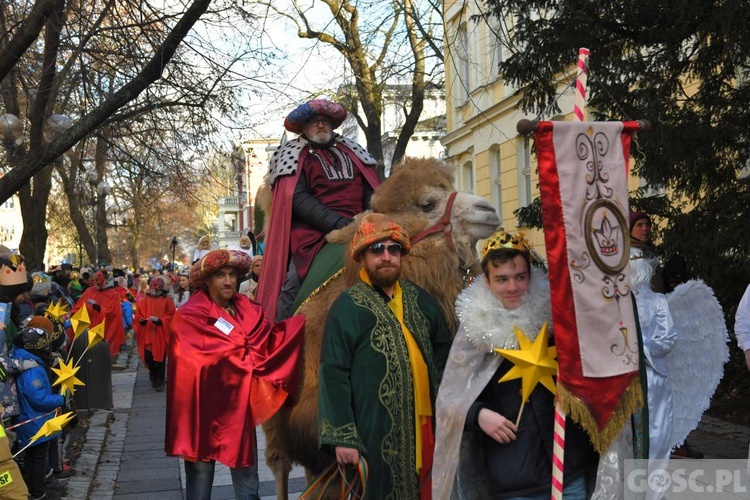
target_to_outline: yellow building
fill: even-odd
[[[456,168],[458,188],[487,198],[496,209],[506,231],[524,230],[536,249],[543,253],[544,244],[542,231],[519,227],[514,211],[531,203],[539,194],[536,161],[532,153],[533,140],[517,133],[516,124],[522,118],[534,119],[518,109],[519,96],[513,94],[516,89],[506,83],[498,74],[498,63],[509,55],[507,35],[512,26],[492,20],[476,22],[470,17],[480,14],[477,3],[448,0],[444,2],[446,68],[447,132],[442,141],[447,151],[447,161]],[[574,95],[571,89],[561,97],[558,104],[565,114],[572,114]],[[574,77],[572,65],[571,74],[561,75],[560,92]],[[575,62],[576,54],[571,54],[571,63]]]

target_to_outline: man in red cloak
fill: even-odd
[[[164,388],[165,376],[165,367],[166,349],[168,342],[170,325],[175,312],[174,302],[168,294],[166,282],[166,277],[156,276],[149,281],[149,288],[145,296],[138,304],[133,325],[134,332],[140,358],[149,369],[149,376],[153,388],[160,392]]]
[[[236,293],[238,277],[247,273],[251,265],[251,258],[242,252],[221,249],[211,251],[193,266],[190,274],[191,284],[196,290],[187,302],[178,309],[171,323],[168,356],[167,414],[165,447],[167,455],[184,457],[186,473],[186,489],[188,498],[210,498],[215,460],[230,467],[236,498],[258,499],[257,443],[255,437],[255,427],[271,417],[289,397],[294,399],[299,385],[299,365],[303,338],[304,318],[299,316],[277,323],[273,328],[262,308],[246,296]]]
[[[366,150],[353,141],[333,132],[346,118],[347,110],[339,104],[323,99],[317,99],[301,104],[285,118],[285,129],[300,136],[285,143],[271,158],[269,178],[273,196],[262,276],[255,296],[271,319],[281,320],[293,313],[290,309],[314,258],[325,243],[325,235],[350,223],[355,215],[368,208],[373,191],[380,183],[376,168],[377,162]]]
[[[105,271],[97,271],[92,280],[92,286],[87,288],[71,311],[71,316],[77,312],[82,306],[86,305],[92,328],[105,320],[105,339],[108,343],[111,357],[116,358],[124,341],[124,330],[122,318],[121,294],[115,289],[113,279],[107,279]]]

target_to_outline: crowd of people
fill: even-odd
[[[76,337],[71,319],[80,309],[86,308],[90,327],[105,323],[104,340],[112,367],[121,368],[116,364],[120,351],[127,348],[126,339],[133,335],[141,361],[148,368],[152,386],[157,391],[163,391],[166,381],[166,367],[171,321],[177,310],[187,303],[191,295],[188,267],[168,266],[163,270],[133,272],[108,266],[76,268],[66,265],[53,266],[45,272],[29,272],[22,256],[0,245],[0,345],[0,399],[4,437],[19,469],[13,489],[21,488],[19,495],[8,498],[46,498],[48,488],[62,489],[71,471],[63,452],[70,424],[63,431],[39,437],[34,435],[51,419],[75,410],[72,394],[62,392],[57,382],[61,362],[69,362],[73,341]],[[246,284],[244,294],[251,298],[259,280],[262,256],[253,258],[253,272],[248,268],[238,281]],[[52,313],[58,306],[66,309],[64,313]],[[3,489],[0,494],[3,499],[9,490]]]

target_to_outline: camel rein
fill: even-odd
[[[428,228],[411,238],[411,244],[413,245],[425,238],[431,235],[441,232],[444,234],[448,245],[452,252],[456,253],[456,250],[452,238],[452,227],[450,220],[453,207],[457,192],[452,192],[449,196],[443,215],[434,225]]]

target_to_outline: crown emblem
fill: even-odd
[[[602,221],[599,229],[594,229],[593,232],[601,254],[607,256],[617,254],[619,250],[618,239],[620,226],[612,226],[605,213],[602,218]]]
[[[510,234],[501,229],[487,239],[482,249],[482,256],[483,260],[490,251],[497,250],[502,248],[515,249],[522,252],[529,252],[531,247],[530,243],[525,239],[524,234],[519,232],[514,235]]]

